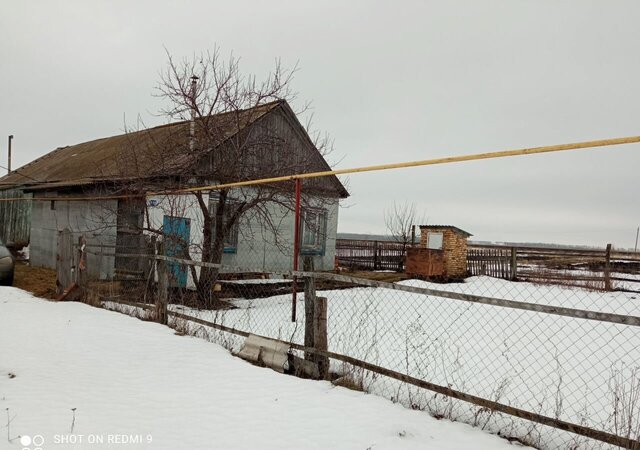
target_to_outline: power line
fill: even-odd
[[[556,145],[483,153],[456,156],[381,165],[367,166],[356,168],[300,174],[240,182],[189,188],[178,191],[187,193],[208,190],[264,184],[301,179],[317,178],[327,176],[387,170],[405,168],[454,163],[477,160],[501,158],[507,157],[575,150],[597,147],[619,145],[640,142],[640,136],[627,137]]]
[[[213,185],[209,185],[175,190],[151,192],[135,195],[130,194],[124,195],[112,195],[88,197],[42,197],[34,199],[16,198],[0,199],[0,202],[13,201],[24,201],[28,200],[41,201],[61,200],[70,201],[105,200],[135,198],[160,195],[181,194],[249,186],[272,184],[280,182],[318,178],[329,176],[417,167],[455,163],[479,160],[491,159],[566,151],[627,144],[640,142],[640,136],[627,137],[545,146],[456,156],[389,164],[359,167],[355,168],[306,173]]]

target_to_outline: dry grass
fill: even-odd
[[[13,286],[32,293],[36,296],[51,299],[55,299],[56,285],[56,273],[54,269],[42,268],[31,266],[24,262],[18,261],[15,267],[15,273]]]
[[[355,391],[362,392],[367,392],[363,385],[362,381],[358,380],[351,376],[346,375],[333,380],[332,383],[336,386],[338,386]]]

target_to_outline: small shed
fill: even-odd
[[[419,247],[410,248],[407,252],[405,270],[407,274],[424,278],[448,279],[460,279],[467,276],[467,240],[471,234],[457,227],[449,225],[420,225],[420,242]]]

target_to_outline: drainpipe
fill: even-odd
[[[9,135],[8,138],[8,168],[7,166],[8,174],[12,173],[11,172],[12,152],[12,141],[14,137],[13,135]]]

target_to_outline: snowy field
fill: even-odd
[[[440,449],[501,449],[514,448],[507,441],[464,424],[435,419],[423,412],[409,410],[382,398],[333,386],[329,383],[303,380],[253,366],[231,355],[221,347],[201,339],[176,335],[170,328],[78,303],[56,303],[38,299],[16,288],[0,288],[0,436],[0,449],[189,449]]]
[[[615,433],[622,433],[614,418],[616,396],[640,388],[640,327],[635,327],[471,303],[380,288],[362,288],[326,291],[319,294],[328,298],[329,349],[445,386],[545,415]],[[600,448],[598,443],[548,428],[534,427],[523,421],[478,410],[462,402],[454,402],[429,392],[397,383],[383,377],[364,373],[361,380],[366,389],[409,406],[477,425],[496,432],[506,432],[546,448],[566,448],[575,444],[582,448]],[[588,291],[584,289],[511,282],[487,277],[472,277],[464,283],[442,285],[414,280],[405,281],[401,284],[588,310],[640,316],[640,296],[626,293]],[[283,295],[264,299],[234,300],[235,309],[222,312],[198,311],[178,307],[181,311],[245,331],[301,343],[303,339],[304,304],[300,295],[297,323],[290,323],[291,295]],[[210,329],[199,328],[202,335],[236,351],[243,339]],[[630,421],[640,430],[640,417],[636,414]],[[332,367],[337,373],[345,369],[334,362]]]

